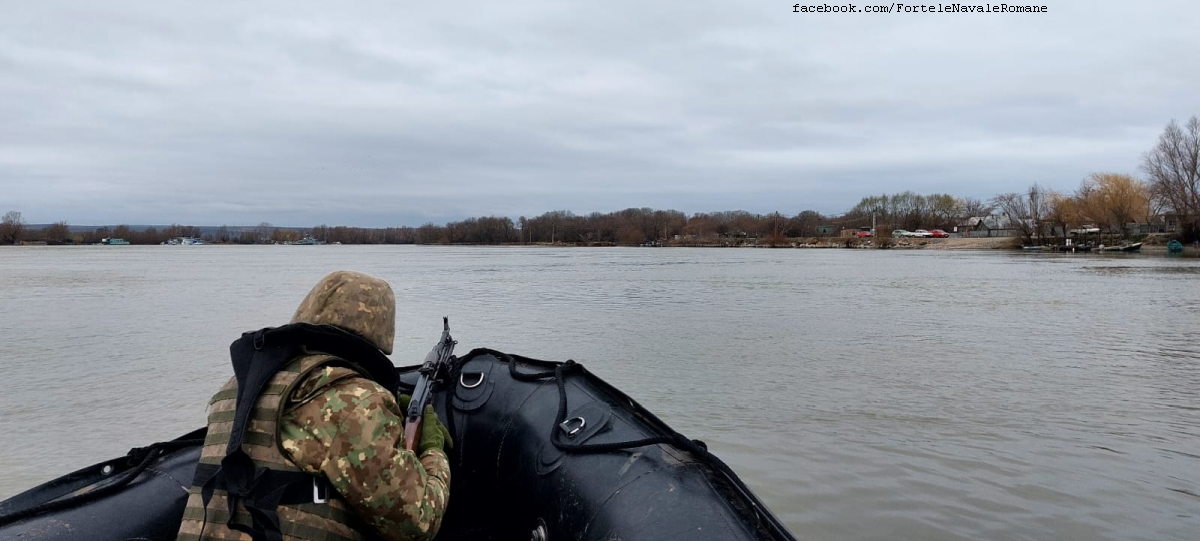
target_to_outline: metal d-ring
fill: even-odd
[[[565,433],[566,431],[568,437],[573,437],[583,429],[586,425],[586,420],[582,417],[576,417],[562,422],[559,426]],[[572,428],[571,424],[578,422],[578,426]]]
[[[464,378],[468,373],[464,372],[460,374],[460,384],[463,388],[468,389],[472,389],[477,387],[483,383],[484,379],[484,372],[479,372],[473,373],[478,376],[478,380],[472,384],[467,384]]]

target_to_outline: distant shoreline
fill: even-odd
[[[1018,239],[1014,237],[897,239],[893,245],[883,249],[866,239],[835,237],[822,237],[803,239],[789,239],[783,243],[772,245],[754,240],[738,239],[723,243],[681,240],[666,241],[654,246],[635,246],[610,243],[555,243],[545,242],[523,243],[497,243],[493,244],[471,243],[443,244],[432,243],[372,244],[343,244],[339,246],[460,246],[464,247],[487,246],[516,247],[599,248],[623,247],[630,248],[714,248],[798,249],[905,250],[968,251],[998,251],[1011,252],[1020,250]],[[76,247],[99,246],[116,249],[122,247],[96,244],[85,244],[47,245],[43,243],[25,243],[16,246],[25,247]],[[1145,245],[1139,250],[1143,253],[1167,254],[1166,245]],[[205,246],[289,246],[284,244],[205,243]],[[1200,249],[1187,245],[1182,255],[1189,257],[1200,257]],[[165,249],[195,249],[191,247],[177,248],[173,246]],[[132,245],[137,246],[160,246],[156,245]],[[331,247],[340,245],[325,245]]]

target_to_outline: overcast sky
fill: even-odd
[[[133,224],[417,225],[483,215],[530,216],[558,208],[580,213],[646,206],[692,212],[726,210],[840,213],[866,195],[907,190],[984,198],[1038,183],[1068,192],[1094,171],[1138,173],[1138,163],[1168,121],[1200,114],[1200,5],[1193,0],[1117,1],[1044,0],[1045,14],[799,14],[779,1],[603,2],[526,1],[421,3],[385,2],[69,2],[0,0],[0,211],[19,210],[28,223]]]

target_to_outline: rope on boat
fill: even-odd
[[[690,439],[668,426],[669,434],[628,441],[591,444],[578,444],[566,443],[559,440],[559,428],[565,420],[568,409],[565,382],[568,373],[577,369],[582,369],[582,365],[573,360],[568,360],[556,366],[554,370],[532,373],[521,373],[516,369],[517,362],[511,355],[491,350],[484,350],[508,364],[510,376],[518,381],[529,382],[553,378],[557,386],[559,397],[559,408],[549,437],[555,447],[567,453],[594,454],[658,444],[669,444],[700,458],[703,462],[724,476],[752,507],[756,515],[781,539],[795,540],[793,536],[785,529],[771,513],[762,506],[749,488],[731,468],[707,449],[707,445],[702,440]]]
[[[65,498],[55,499],[5,515],[0,515],[0,526],[41,514],[74,506],[117,492],[132,482],[156,460],[169,451],[203,444],[204,439],[187,439],[155,443],[149,446],[131,449],[127,455],[127,464],[134,466],[122,474],[119,479],[93,490]]]

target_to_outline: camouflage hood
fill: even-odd
[[[352,332],[366,339],[385,354],[392,352],[395,329],[395,299],[392,289],[386,281],[362,273],[351,271],[334,271],[316,284],[300,305],[291,321],[295,323],[329,324]]]

